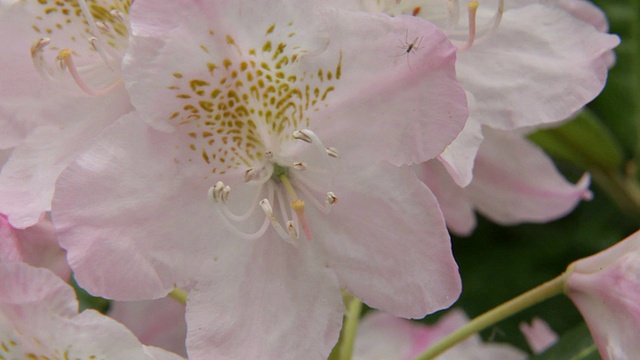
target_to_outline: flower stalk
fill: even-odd
[[[538,303],[562,293],[565,285],[565,272],[559,276],[549,281],[544,283],[533,289],[479,316],[472,320],[429,348],[424,352],[418,356],[415,360],[427,360],[432,359],[474,334],[490,326]]]

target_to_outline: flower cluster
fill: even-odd
[[[72,270],[78,284],[92,294],[115,301],[110,315],[128,325],[146,344],[147,328],[132,323],[124,301],[159,299],[178,288],[188,292],[185,314],[187,331],[177,325],[170,349],[194,359],[326,359],[338,340],[344,313],[343,292],[394,316],[418,318],[453,305],[462,288],[447,229],[466,235],[475,227],[474,208],[500,224],[552,220],[567,213],[581,200],[590,198],[588,174],[576,186],[566,181],[543,152],[523,138],[532,129],[565,120],[601,92],[618,38],[607,33],[598,9],[582,1],[497,1],[492,6],[441,0],[348,1],[98,0],[26,0],[0,3],[0,27],[3,50],[0,92],[0,254],[2,277],[0,319],[4,356],[127,358],[181,358],[160,349],[140,344],[124,326],[94,311],[77,313],[67,281]],[[169,329],[174,309],[156,327]],[[508,348],[505,352],[520,358],[520,352]]]

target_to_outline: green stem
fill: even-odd
[[[168,296],[176,300],[184,305],[186,302],[188,293],[181,289],[177,288],[176,288],[168,294]]]
[[[636,180],[635,174],[629,174],[625,176],[619,174],[591,169],[591,173],[595,182],[601,187],[618,206],[622,210],[636,220],[640,219],[640,184]]]
[[[347,306],[344,323],[341,335],[342,339],[340,350],[340,360],[351,360],[357,331],[359,323],[361,311],[362,311],[362,303],[356,296],[350,296]]]
[[[542,301],[550,298],[563,292],[565,281],[565,274],[559,276],[491,310],[477,317],[432,346],[416,358],[416,360],[425,360],[432,359],[472,335],[514,314],[520,311],[528,308]]]

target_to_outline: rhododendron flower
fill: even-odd
[[[111,301],[109,308],[108,315],[112,318],[126,326],[130,331],[134,333],[141,342],[146,345],[151,345],[165,349],[181,355],[186,356],[185,340],[187,328],[185,320],[185,305],[172,298],[168,297],[155,300],[133,301]]]
[[[455,330],[468,322],[466,315],[461,310],[453,310],[446,314],[434,325],[419,324],[381,312],[373,312],[366,315],[361,321],[355,343],[353,360],[412,360],[431,346]],[[494,343],[483,343],[479,335],[475,335],[451,348],[437,358],[454,360],[467,359],[515,359],[526,359],[527,357],[525,353],[509,345]]]
[[[0,357],[4,359],[82,359],[181,359],[181,357],[161,349],[143,346],[128,329],[121,324],[94,310],[86,310],[78,315],[78,303],[72,288],[47,269],[35,268],[23,263],[0,263],[0,336],[2,340],[0,348]]]
[[[551,328],[548,323],[538,317],[534,317],[530,324],[522,321],[519,325],[520,329],[534,354],[540,354],[555,344],[558,340],[558,336]]]
[[[26,0],[5,2],[0,9],[0,39],[2,72],[0,78],[0,149],[13,149],[11,156],[0,172],[0,211],[6,215],[13,226],[23,228],[37,224],[43,211],[50,210],[56,178],[79,152],[87,147],[101,130],[132,108],[121,80],[120,63],[128,44],[127,15],[130,1],[110,0],[93,1],[89,7],[84,1],[44,1]]]
[[[599,253],[572,263],[568,269],[565,291],[577,307],[585,319],[600,353],[603,359],[634,359],[640,352],[640,232],[636,232],[621,242]]]
[[[482,2],[467,2],[436,0],[418,0],[382,1],[355,0],[338,2],[341,7],[392,14],[409,14],[430,20],[442,28],[459,49],[456,67],[458,78],[467,92],[470,114],[464,129],[438,159],[447,171],[449,176],[433,160],[416,171],[428,182],[442,206],[448,226],[456,233],[469,234],[475,226],[474,207],[502,225],[530,221],[548,221],[566,214],[581,200],[589,198],[587,178],[572,187],[562,178],[548,159],[541,159],[538,151],[524,141],[516,139],[524,130],[519,130],[508,147],[517,150],[518,156],[533,156],[534,160],[514,157],[509,162],[488,164],[478,161],[481,145],[498,138],[499,143],[483,145],[485,150],[506,147],[500,136],[487,135],[497,131],[527,129],[564,120],[596,96],[603,89],[608,69],[613,60],[611,49],[620,42],[616,36],[603,33],[608,29],[603,13],[590,3],[579,0],[508,1]],[[540,169],[526,165],[541,165],[545,171],[535,175],[539,186],[530,179],[524,182],[522,177],[501,179],[497,174],[511,174],[514,162],[523,163],[516,168],[528,174],[534,173]],[[470,184],[477,190],[465,191],[460,188]],[[472,176],[481,177],[473,186]],[[501,195],[488,194],[489,188]]]
[[[476,226],[475,209],[496,223],[510,225],[526,222],[546,222],[567,214],[582,200],[588,200],[592,196],[589,190],[589,176],[585,175],[576,185],[567,182],[557,170],[549,157],[540,149],[519,135],[512,133],[485,129],[485,140],[480,147],[476,158],[472,182],[466,188],[461,188],[452,181],[444,166],[438,160],[432,160],[415,167],[418,177],[424,181],[435,194],[451,231],[460,235],[469,235]]]
[[[464,93],[454,78],[454,48],[443,33],[427,22],[413,17],[392,17],[320,8],[314,1],[135,1],[130,18],[132,31],[131,50],[125,58],[124,79],[137,111],[108,129],[94,147],[78,158],[60,177],[53,212],[58,235],[79,283],[92,293],[121,300],[162,297],[175,286],[194,285],[187,300],[188,347],[189,358],[326,358],[337,339],[343,311],[341,287],[373,307],[406,317],[418,317],[450,305],[459,295],[460,281],[441,213],[430,191],[406,165],[436,157],[461,129],[467,114]],[[394,48],[407,32],[424,38],[409,67]]]
[[[0,214],[0,262],[24,262],[36,267],[43,267],[52,271],[62,279],[68,281],[71,274],[71,270],[66,260],[66,252],[57,244],[55,236],[53,226],[48,218],[44,218],[37,224],[25,229],[17,229],[12,226],[4,215]]]

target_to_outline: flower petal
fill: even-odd
[[[587,174],[575,185],[569,184],[556,169],[553,163],[543,151],[517,135],[488,130],[484,132],[485,139],[479,151],[474,170],[474,180],[465,190],[466,195],[478,210],[493,221],[505,225],[523,222],[546,222],[565,215],[569,212],[582,200],[591,199],[591,193],[588,189],[589,179]]]
[[[327,266],[335,271],[342,286],[367,304],[398,316],[417,318],[451,305],[459,295],[461,286],[457,266],[452,256],[450,240],[435,199],[426,186],[418,180],[411,169],[404,167],[400,168],[387,164],[380,164],[374,167],[352,170],[336,181],[336,193],[340,201],[332,207],[327,221],[313,229],[322,236],[322,251],[327,253]]]
[[[211,218],[213,212],[206,200],[207,188],[202,188],[202,182],[191,183],[189,170],[177,168],[173,136],[153,130],[133,115],[124,117],[103,133],[96,145],[79,157],[60,177],[52,212],[59,242],[67,251],[69,263],[79,283],[93,294],[120,300],[138,300],[164,296],[176,286],[183,286],[188,276],[207,256],[205,250],[216,231]]]
[[[595,97],[602,89],[606,79],[608,67],[602,55],[619,43],[618,36],[601,33],[590,24],[581,21],[564,11],[536,4],[506,11],[498,29],[487,41],[478,43],[466,51],[460,52],[457,67],[458,76],[466,90],[474,94],[477,106],[474,114],[482,124],[505,130],[554,122],[565,119]]]
[[[187,347],[190,359],[326,359],[338,339],[344,307],[335,275],[321,263],[307,242],[302,242],[295,248],[274,234],[254,242],[235,240],[228,249],[211,255],[213,260],[187,298],[187,316],[188,329]]]

